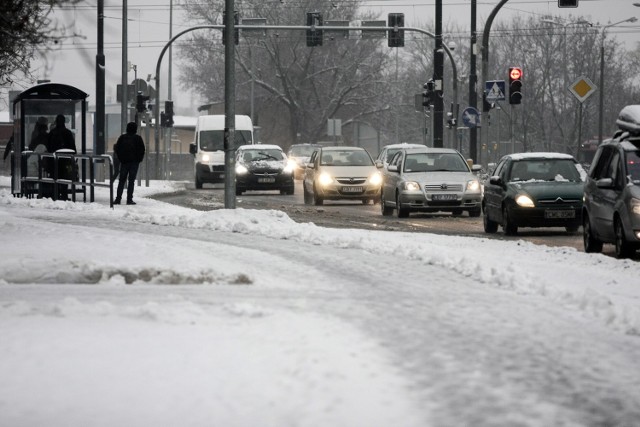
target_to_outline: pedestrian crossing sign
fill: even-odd
[[[500,80],[498,81],[485,81],[485,88],[486,100],[490,102],[505,100],[505,80]]]

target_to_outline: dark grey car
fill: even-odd
[[[584,192],[583,223],[584,252],[601,252],[604,243],[615,243],[615,253],[618,258],[630,257],[640,246],[640,132],[631,132],[622,130],[617,132],[613,139],[606,141],[598,147],[586,181]]]

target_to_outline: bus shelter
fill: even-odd
[[[87,94],[77,88],[65,84],[45,83],[30,88],[17,95],[13,102],[13,111],[14,117],[11,190],[14,196],[27,195],[24,178],[27,177],[28,169],[25,153],[29,151],[30,142],[36,136],[36,124],[45,124],[49,130],[55,125],[56,117],[62,114],[65,118],[65,126],[74,133],[76,154],[86,154],[86,138]]]

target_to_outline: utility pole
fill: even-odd
[[[433,122],[433,146],[436,148],[443,148],[444,107],[444,103],[442,95],[443,91],[444,55],[444,50],[442,36],[442,0],[436,0],[436,26],[435,37],[434,66],[433,79],[435,83],[435,90],[436,94],[434,102],[434,109],[432,118]]]
[[[98,0],[97,9],[97,44],[96,67],[96,96],[95,139],[95,154],[101,155],[105,153],[105,66],[104,43],[104,0]]]
[[[476,59],[477,45],[476,22],[476,0],[471,0],[471,27],[470,62],[469,87],[469,106],[477,109],[477,82]],[[469,155],[475,164],[477,161],[477,127],[470,128],[469,141],[470,145],[469,150]]]
[[[235,46],[234,21],[234,0],[225,0],[225,12],[226,24],[224,29],[226,38],[225,49],[225,126],[224,139],[225,161],[225,196],[224,200],[226,209],[236,209],[235,190],[235,155],[236,151],[235,140],[235,60],[234,56]]]
[[[127,0],[123,0],[122,13],[122,49],[121,82],[122,87],[121,106],[121,133],[125,132],[128,119],[128,101],[129,103],[128,94],[128,57],[128,40],[127,33],[128,9]]]

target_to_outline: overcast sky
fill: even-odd
[[[75,10],[57,13],[56,17],[70,25],[70,32],[80,36],[69,38],[58,51],[49,54],[45,60],[40,60],[33,63],[34,78],[73,85],[90,94],[89,101],[92,106],[95,101],[95,61],[97,40],[96,23],[96,0],[89,0],[85,6],[80,5]],[[133,64],[137,64],[137,76],[146,80],[148,75],[154,75],[158,58],[162,48],[169,39],[169,0],[128,0],[128,59]],[[617,22],[633,16],[640,16],[640,8],[633,6],[633,0],[579,0],[579,7],[559,9],[556,0],[510,0],[498,13],[494,25],[516,14],[544,17],[550,15],[565,19],[577,16],[585,17],[597,25]],[[115,100],[116,85],[121,82],[122,39],[121,35],[122,21],[121,1],[105,0],[105,13],[106,98],[108,103]],[[432,21],[435,10],[435,0],[373,0],[363,2],[366,8],[378,13],[381,19],[385,19],[388,12],[401,12],[405,14],[405,26],[415,26]],[[173,87],[172,97],[178,114],[192,112],[204,101],[195,94],[179,88],[179,61],[174,58]],[[443,18],[445,25],[456,22],[468,29],[470,22],[470,0],[443,0]],[[640,22],[633,24],[624,24],[608,30],[609,34],[623,40],[631,49],[640,38]],[[497,4],[499,0],[490,0],[477,2],[477,30],[481,33],[485,21]],[[185,22],[181,6],[174,5],[173,24],[173,35],[195,24]],[[163,61],[161,87],[167,89],[167,72],[168,54]],[[1,88],[0,93],[0,110],[7,110],[7,88]],[[130,70],[127,81],[131,82],[134,78],[134,72]],[[285,7],[288,3],[295,4],[296,0],[283,0]],[[163,89],[163,99],[167,95]],[[11,89],[20,90],[24,89],[17,87]],[[277,8],[280,3],[274,2]]]

